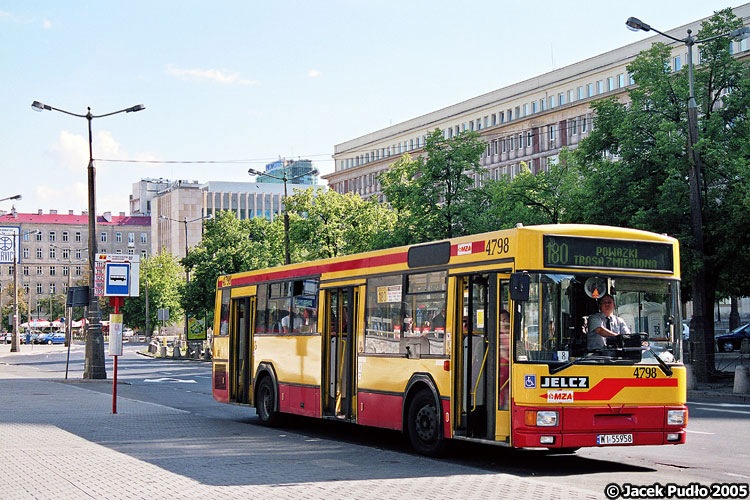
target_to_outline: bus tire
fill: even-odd
[[[259,384],[257,391],[257,414],[262,425],[270,426],[275,425],[279,419],[279,412],[275,410],[275,392],[273,384],[270,377],[264,377]]]
[[[406,426],[410,442],[413,448],[417,453],[428,456],[439,456],[443,450],[445,445],[445,441],[442,436],[440,427],[441,423],[440,415],[437,409],[433,394],[429,391],[425,390],[421,390],[414,396],[409,405]]]

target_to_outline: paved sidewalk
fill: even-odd
[[[488,471],[397,452],[310,438],[301,434],[260,427],[244,422],[216,421],[164,406],[118,398],[118,414],[111,415],[111,396],[85,389],[86,385],[109,383],[102,381],[66,381],[35,378],[41,374],[32,367],[4,364],[0,362],[0,500],[49,499],[59,500],[102,499],[387,499],[603,498],[602,492],[558,486],[548,482]]]

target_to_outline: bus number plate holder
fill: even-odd
[[[601,434],[597,436],[597,445],[618,445],[633,444],[633,434]]]

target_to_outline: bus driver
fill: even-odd
[[[588,351],[598,351],[606,347],[606,337],[615,337],[623,334],[630,335],[631,333],[629,328],[623,319],[614,314],[615,303],[613,298],[610,294],[606,294],[598,299],[598,303],[600,312],[591,315],[588,319],[588,328],[587,345]]]

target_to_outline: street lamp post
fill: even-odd
[[[160,215],[159,219],[184,224],[185,250],[185,258],[187,259],[189,251],[187,225],[190,223],[210,218],[210,216],[204,216],[188,220],[186,215],[183,220],[175,219]],[[185,311],[185,321],[184,330],[185,340],[187,343],[188,337],[188,314],[186,309]],[[189,267],[185,266],[186,278],[186,287],[190,282]]]
[[[286,200],[287,198],[287,182],[292,181],[305,176],[312,175],[317,175],[318,171],[315,169],[296,175],[292,177],[288,177],[285,170],[282,177],[281,177],[264,172],[261,172],[251,168],[247,170],[249,175],[262,176],[267,176],[282,181],[284,186],[284,224],[285,246],[285,264],[291,264],[290,253],[289,228],[289,218]]]
[[[21,232],[12,234],[15,239],[13,251],[13,284],[14,304],[13,325],[13,329],[10,352],[19,352],[20,345],[18,331],[19,322],[18,321],[18,274],[17,255],[19,248],[21,237]],[[39,232],[36,230],[24,232],[23,234],[35,234]]]
[[[693,313],[690,324],[691,334],[698,341],[694,343],[695,348],[694,359],[704,362],[696,366],[696,374],[700,380],[705,380],[710,372],[714,371],[713,364],[707,361],[713,360],[713,340],[706,337],[706,318],[713,316],[706,299],[706,277],[703,230],[701,183],[701,161],[700,154],[696,147],[699,133],[696,101],[694,92],[693,59],[692,49],[694,45],[725,37],[740,40],[750,37],[750,27],[743,27],[729,32],[700,39],[692,36],[692,30],[687,30],[687,38],[680,39],[660,31],[634,17],[629,17],[625,24],[631,31],[653,31],[667,38],[685,45],[688,50],[688,66],[689,96],[687,106],[688,134],[688,156],[690,164],[689,179],[689,201],[691,217],[691,230],[698,264],[692,287]]]
[[[100,115],[93,115],[89,106],[87,114],[78,114],[44,104],[38,101],[34,101],[31,106],[36,111],[52,110],[73,116],[87,119],[88,123],[89,154],[88,173],[88,217],[89,269],[89,303],[84,368],[83,379],[106,379],[106,374],[104,356],[104,342],[101,324],[101,313],[99,309],[98,299],[94,293],[95,285],[95,257],[97,252],[96,227],[95,178],[95,171],[93,153],[92,127],[91,123],[94,118],[100,118],[122,113],[138,112],[146,108],[141,104],[113,112]]]

